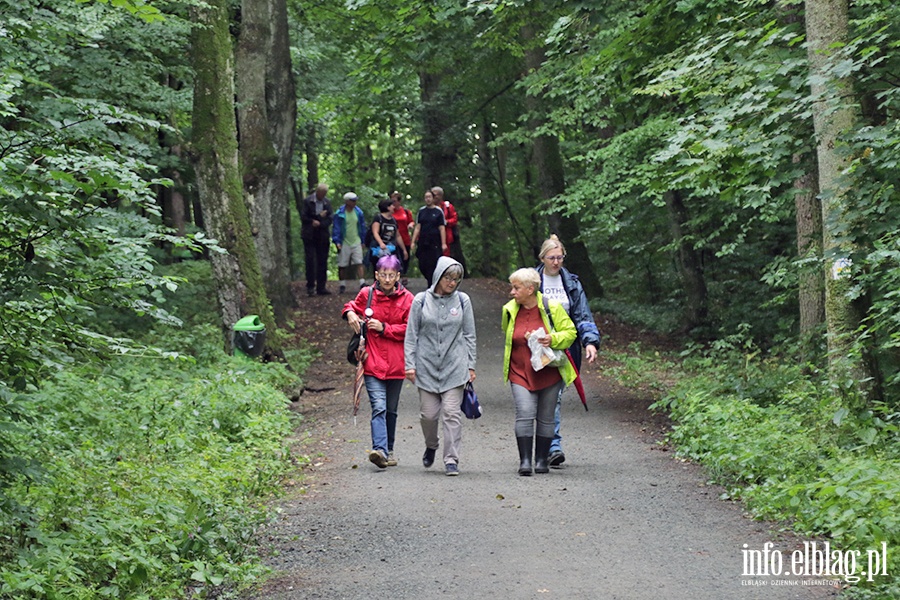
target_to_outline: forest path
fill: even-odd
[[[351,415],[353,369],[343,357],[349,329],[338,315],[349,295],[302,297],[295,319],[299,334],[324,351],[307,373],[307,389],[295,407],[305,418],[298,427],[299,451],[312,459],[303,480],[295,484],[281,502],[281,517],[266,530],[262,549],[275,574],[257,589],[243,593],[243,600],[412,598],[525,599],[535,598],[682,599],[698,600],[820,598],[837,596],[834,587],[804,585],[802,578],[743,577],[743,548],[760,549],[770,541],[787,556],[803,542],[773,531],[773,525],[748,519],[738,504],[718,500],[721,489],[708,485],[699,467],[676,460],[658,442],[665,427],[664,420],[648,413],[649,396],[623,388],[606,375],[606,357],[583,369],[590,410],[585,412],[573,389],[567,390],[563,405],[564,468],[531,477],[518,477],[511,394],[502,380],[503,345],[499,309],[508,298],[505,282],[465,279],[461,289],[472,296],[478,330],[478,395],[486,413],[481,419],[464,422],[459,477],[445,477],[439,459],[431,469],[422,468],[423,439],[418,420],[418,399],[413,385],[406,382],[401,398],[396,447],[399,466],[380,470],[366,460],[370,442],[368,402],[364,395],[356,425]],[[625,348],[630,340],[627,328],[600,322],[605,348]],[[424,280],[411,282],[413,292],[424,289]]]

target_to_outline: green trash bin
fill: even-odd
[[[258,315],[249,315],[242,318],[233,325],[233,339],[232,348],[235,356],[241,356],[250,359],[258,358],[262,354],[265,344],[266,330]]]

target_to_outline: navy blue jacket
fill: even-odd
[[[578,333],[576,340],[569,349],[576,366],[580,372],[582,355],[582,347],[593,344],[599,351],[600,343],[600,332],[594,321],[583,286],[577,276],[563,267],[560,272],[564,288],[569,299],[569,308],[568,313],[575,325]],[[536,267],[541,276],[541,290],[543,294],[543,283],[544,263]]]

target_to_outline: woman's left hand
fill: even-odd
[[[378,333],[383,333],[385,329],[384,323],[374,318],[370,318],[367,322],[367,329],[374,331]]]

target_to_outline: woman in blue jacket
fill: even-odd
[[[541,284],[540,291],[549,299],[560,302],[576,326],[577,338],[569,349],[577,369],[581,371],[582,352],[589,363],[594,363],[600,344],[600,334],[590,309],[586,295],[577,275],[562,267],[566,256],[565,248],[556,235],[552,235],[542,244],[539,256],[541,263],[537,268],[541,276]],[[549,465],[556,467],[565,462],[565,455],[562,449],[560,430],[562,389],[555,408],[555,430],[550,450]]]

